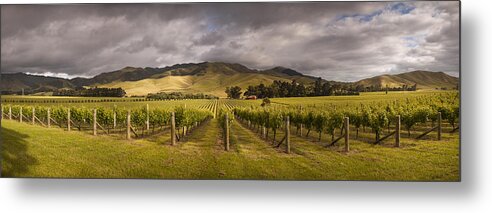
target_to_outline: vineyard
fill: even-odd
[[[420,141],[449,141],[459,136],[459,95],[455,92],[413,95],[400,95],[396,98],[351,101],[338,96],[324,102],[319,96],[311,100],[295,98],[272,99],[271,105],[261,106],[261,100],[248,101],[244,100],[213,99],[203,100],[173,100],[159,101],[153,100],[122,102],[102,99],[98,102],[87,99],[83,101],[57,102],[45,99],[33,101],[19,99],[2,104],[1,111],[2,119],[48,128],[74,132],[101,137],[108,137],[124,140],[149,140],[180,147],[197,140],[202,142],[203,129],[217,129],[216,145],[227,152],[233,153],[240,150],[252,140],[262,141],[263,145],[278,152],[304,156],[306,149],[324,150],[336,153],[357,153],[366,150],[405,147]],[[363,148],[364,143],[373,147]],[[251,135],[246,138],[240,138],[245,134]],[[155,140],[165,136],[166,140]]]
[[[318,141],[321,141],[322,133],[330,134],[331,138],[330,145],[335,143],[336,130],[340,130],[340,135],[344,132],[343,123],[344,118],[348,118],[356,132],[355,139],[359,138],[359,129],[370,129],[374,134],[374,143],[381,143],[381,136],[386,128],[388,131],[398,125],[398,130],[401,121],[402,126],[407,132],[407,136],[410,137],[412,128],[418,130],[430,126],[432,130],[438,130],[439,134],[442,132],[441,120],[445,120],[451,127],[450,133],[457,131],[459,127],[457,126],[459,115],[459,97],[455,94],[444,94],[438,96],[420,97],[398,101],[394,101],[387,103],[380,103],[353,105],[347,104],[343,106],[332,105],[316,106],[306,106],[302,105],[286,106],[283,105],[271,107],[244,107],[234,108],[233,111],[241,120],[248,122],[248,126],[263,130],[264,139],[269,137],[269,129],[273,134],[273,142],[276,141],[276,131],[281,128],[283,121],[286,117],[290,117],[290,121],[296,128],[296,133],[302,136],[304,128],[306,132],[304,137],[308,137],[313,132],[318,132]],[[427,131],[417,137],[420,138],[431,132]],[[434,125],[438,123],[438,128]]]
[[[400,124],[407,133],[406,137],[411,137],[411,130],[424,128],[430,126],[431,131],[427,131],[416,138],[420,138],[434,130],[438,130],[440,140],[442,129],[441,121],[446,121],[451,127],[450,133],[458,130],[459,106],[459,97],[452,93],[447,93],[436,96],[421,96],[405,100],[367,104],[338,106],[333,104],[319,106],[296,104],[280,104],[264,107],[260,107],[248,102],[237,100],[209,100],[205,101],[173,104],[162,104],[156,109],[149,109],[149,104],[139,108],[119,108],[115,105],[111,108],[100,107],[91,109],[82,107],[62,107],[7,105],[2,106],[2,118],[12,119],[50,127],[52,123],[61,128],[65,128],[69,131],[74,128],[80,131],[91,130],[95,136],[100,131],[108,134],[126,132],[126,138],[137,137],[156,133],[174,124],[177,132],[176,136],[178,140],[188,134],[192,129],[208,119],[219,117],[221,123],[226,122],[224,116],[228,116],[229,121],[236,116],[241,121],[246,123],[249,128],[261,133],[262,137],[268,141],[270,134],[274,145],[277,141],[277,130],[285,129],[284,122],[288,116],[290,122],[295,128],[295,134],[308,138],[310,134],[317,133],[318,142],[321,142],[323,133],[332,136],[329,145],[333,145],[344,136],[344,118],[348,118],[355,132],[355,139],[359,139],[359,131],[369,129],[374,133],[374,144],[382,143],[381,136],[386,128],[390,133],[398,124],[398,130],[382,138],[386,139],[393,134],[399,134]],[[337,129],[340,133],[340,137],[335,140]]]
[[[97,135],[99,131],[108,134],[118,134],[125,133],[127,139],[133,137],[142,137],[145,135],[154,134],[164,130],[172,124],[177,133],[175,134],[178,141],[189,133],[194,128],[213,116],[216,108],[216,101],[205,104],[195,109],[190,109],[183,107],[150,109],[148,105],[144,107],[135,109],[109,108],[105,108],[101,107],[92,109],[76,107],[55,107],[53,108],[41,106],[2,106],[2,118],[22,122],[28,122],[32,124],[38,124],[50,128],[52,124],[60,128],[64,128],[68,131],[75,129],[79,131],[92,131],[92,135]]]

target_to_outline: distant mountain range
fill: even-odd
[[[179,64],[162,68],[150,68],[128,67],[118,70],[100,74],[92,78],[80,78],[68,79],[30,75],[22,73],[2,74],[0,87],[1,91],[18,91],[22,90],[40,92],[63,88],[73,88],[87,86],[110,87],[114,88],[121,87],[130,95],[145,95],[158,92],[171,92],[206,93],[222,97],[225,96],[225,87],[238,86],[244,89],[250,85],[269,84],[276,80],[283,81],[290,81],[295,80],[300,83],[309,84],[317,80],[317,77],[305,75],[295,70],[283,67],[277,67],[266,70],[255,70],[239,64],[215,62]],[[412,86],[417,84],[417,89],[454,88],[458,85],[459,79],[441,72],[419,71],[415,71],[394,75],[381,75],[354,82],[343,82],[329,81],[335,84],[350,84],[366,87],[400,87],[404,85]]]

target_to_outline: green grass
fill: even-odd
[[[357,96],[329,96],[307,97],[278,98],[270,99],[274,103],[293,105],[320,106],[329,104],[340,105],[350,105],[385,103],[390,101],[410,99],[425,96],[435,96],[435,95],[452,93],[453,94],[458,92],[455,90],[444,91],[428,90],[421,90],[417,91],[399,91],[389,92],[386,95],[385,92],[368,92],[362,93]]]
[[[233,123],[231,131],[231,151],[227,152],[223,150],[221,133],[216,120],[212,119],[197,129],[183,141],[174,147],[169,145],[169,133],[164,133],[144,139],[127,141],[119,137],[103,135],[95,137],[82,132],[74,131],[70,132],[57,128],[48,129],[38,126],[6,120],[2,120],[2,177],[55,177],[78,178],[154,178],[177,179],[270,179],[293,180],[391,180],[414,181],[459,181],[459,145],[458,134],[445,133],[444,141],[402,139],[402,148],[392,148],[389,141],[384,145],[373,145],[360,141],[352,140],[350,153],[341,152],[342,147],[325,148],[323,143],[313,142],[311,138],[292,136],[292,154],[283,153],[283,147],[273,148],[270,143],[259,138],[257,134],[237,122]],[[281,131],[278,138],[283,137]]]

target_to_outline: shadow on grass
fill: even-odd
[[[37,159],[32,156],[28,153],[26,140],[29,136],[25,134],[20,133],[14,130],[2,127],[0,132],[1,142],[1,177],[22,177],[28,173],[30,166],[37,164]]]

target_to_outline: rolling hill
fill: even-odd
[[[190,65],[187,67],[182,67],[175,69],[167,69],[165,72],[153,75],[145,79],[134,81],[114,81],[110,83],[100,84],[94,84],[100,87],[122,87],[129,95],[145,95],[149,93],[164,92],[181,92],[196,93],[201,92],[223,97],[226,95],[224,91],[226,87],[234,86],[238,86],[242,88],[246,88],[250,85],[256,85],[261,83],[266,84],[271,84],[274,80],[287,81],[291,81],[295,79],[296,81],[308,84],[313,82],[317,79],[310,76],[306,76],[302,74],[286,68],[277,67],[270,70],[262,71],[253,70],[238,64],[218,63],[220,62],[211,63],[208,62],[195,65]]]
[[[49,91],[53,91],[54,89],[67,88],[74,88],[75,86],[70,80],[61,78],[30,75],[23,73],[15,73],[11,74],[1,74],[0,89],[2,91],[20,91],[23,89],[27,91],[45,92]]]
[[[360,85],[365,87],[376,86],[383,88],[387,86],[391,88],[394,87],[401,87],[404,85],[412,86],[417,84],[417,89],[428,89],[445,88],[449,89],[456,88],[459,82],[459,79],[441,72],[421,71],[417,71],[408,72],[394,75],[383,75],[377,76],[370,78],[365,79],[355,82],[356,85]]]
[[[93,86],[115,88],[121,87],[130,95],[147,95],[148,93],[165,92],[204,93],[225,97],[225,87],[236,86],[246,89],[249,85],[270,84],[275,80],[284,81],[290,81],[295,80],[300,83],[310,84],[317,80],[317,77],[305,75],[295,70],[283,67],[277,67],[266,70],[255,70],[236,63],[205,62],[197,63],[178,64],[161,68],[150,68],[128,67],[118,70],[100,74],[92,78],[75,78],[70,80],[59,78],[29,75],[22,73],[2,74],[0,89],[4,91],[18,91],[25,89],[34,92],[48,91],[63,88],[73,88],[87,86]],[[455,88],[460,79],[441,72],[419,71],[414,71],[395,75],[383,75],[365,79],[355,82],[341,82],[329,81],[335,83],[367,87],[373,86],[386,87],[400,87],[404,85],[412,86],[416,84],[418,89],[432,89],[445,87],[450,89]]]

